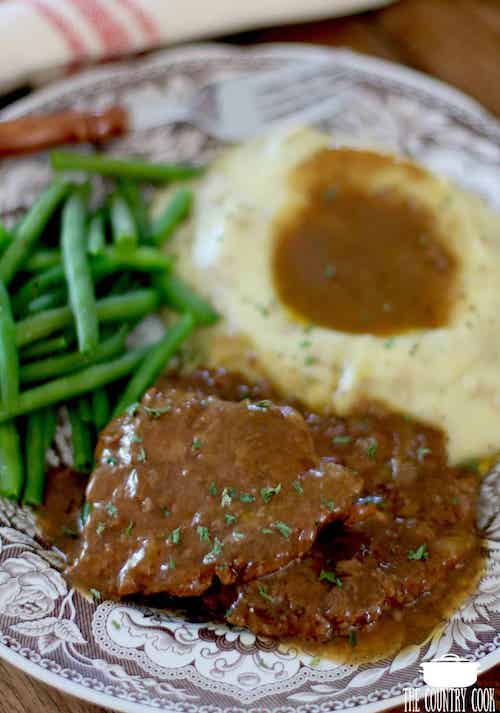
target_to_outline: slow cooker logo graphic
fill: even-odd
[[[478,662],[464,659],[455,654],[450,653],[440,658],[429,662],[424,662],[421,666],[424,682],[431,687],[448,688],[468,687],[476,683],[478,674]]]

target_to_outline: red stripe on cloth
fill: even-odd
[[[156,25],[149,14],[133,0],[121,0],[121,4],[129,13],[137,23],[146,39],[150,43],[158,43],[160,39],[160,35]]]
[[[87,48],[81,37],[69,22],[52,7],[46,4],[41,0],[25,0],[26,3],[30,5],[55,29],[65,42],[67,47],[71,54],[71,61],[76,62],[87,56]]]
[[[131,49],[133,46],[132,40],[123,27],[115,19],[112,12],[106,8],[105,3],[101,4],[100,0],[71,0],[73,4],[86,19],[100,38],[103,49],[106,57],[123,53]]]

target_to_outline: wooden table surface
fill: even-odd
[[[262,42],[305,42],[348,47],[358,51],[408,65],[448,82],[473,96],[500,118],[500,0],[401,0],[396,4],[384,9],[346,18],[255,31],[227,38],[231,42],[246,44]],[[11,667],[0,662],[0,712],[5,713],[100,713],[105,709],[84,703],[37,682]],[[500,686],[500,666],[481,679],[481,685]]]

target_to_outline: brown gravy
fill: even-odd
[[[452,302],[457,265],[455,257],[447,250],[437,229],[435,218],[425,206],[407,198],[396,188],[371,189],[359,184],[360,177],[368,179],[378,171],[394,165],[394,159],[369,152],[324,149],[300,166],[294,176],[294,185],[305,199],[296,207],[288,211],[276,222],[273,267],[275,288],[283,304],[305,321],[348,333],[395,334],[409,330],[437,328],[447,323]],[[420,169],[409,164],[397,164],[412,173],[411,180],[418,180]]]
[[[391,655],[407,645],[420,643],[444,624],[447,618],[475,587],[483,567],[483,556],[475,523],[476,501],[480,483],[479,475],[469,469],[451,468],[446,463],[445,438],[441,432],[397,414],[391,414],[376,406],[367,406],[363,411],[347,418],[319,415],[302,411],[312,435],[318,454],[357,472],[363,480],[363,492],[347,525],[334,524],[324,530],[313,550],[303,561],[260,579],[265,588],[256,597],[251,584],[242,585],[238,602],[247,597],[254,619],[247,622],[256,633],[275,635],[283,641],[283,646],[297,645],[312,657],[324,656],[348,662],[372,661]],[[326,643],[299,637],[281,607],[280,591],[296,592],[298,598],[290,607],[301,606],[300,597],[323,615],[323,597],[330,596],[329,607],[340,620],[346,613],[334,596],[347,592],[353,597],[348,614],[354,618],[357,605],[362,615],[363,580],[375,573],[390,574],[390,595],[380,600],[381,616],[359,627],[341,624]],[[72,558],[81,524],[84,478],[66,469],[48,473],[45,507],[39,513],[39,525],[44,535]],[[227,400],[277,398],[265,383],[247,384],[242,377],[221,370],[214,372],[200,370],[187,377],[168,377],[167,384],[186,387]],[[228,616],[227,607],[234,602],[234,589],[217,587],[203,599],[191,600],[193,614],[220,617]],[[343,580],[343,590],[327,581],[320,582],[317,573],[326,568]],[[246,609],[238,604],[235,611],[240,620],[228,617],[231,623],[245,624]],[[308,585],[301,588],[295,579],[293,566]],[[360,574],[360,597],[357,603],[356,567]],[[418,558],[418,550],[423,544],[427,554]],[[268,599],[276,593],[276,599],[270,606]],[[362,570],[370,561],[372,569]],[[180,600],[184,610],[187,600]]]

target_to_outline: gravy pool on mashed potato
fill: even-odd
[[[212,302],[223,318],[197,338],[203,364],[239,370],[251,377],[265,376],[285,395],[294,396],[315,410],[346,414],[364,402],[376,401],[442,428],[449,436],[449,459],[453,463],[498,452],[500,443],[500,219],[479,200],[416,165],[389,155],[351,149],[329,149],[330,138],[309,128],[275,132],[224,152],[195,185],[196,196],[193,214],[168,248],[178,256],[178,274]]]

